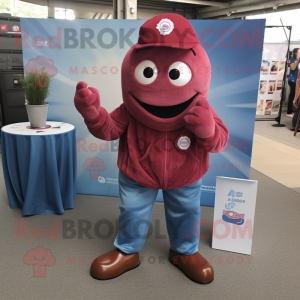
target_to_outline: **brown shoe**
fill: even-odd
[[[118,249],[115,249],[99,257],[94,260],[91,266],[90,273],[93,278],[103,280],[112,279],[122,274],[139,266],[140,264],[139,257],[139,253],[128,254],[124,253]]]
[[[169,254],[169,259],[172,264],[180,269],[188,278],[197,283],[204,284],[211,283],[214,279],[214,272],[213,268],[209,262],[198,252],[194,254],[190,255],[183,255],[176,252],[170,249]]]

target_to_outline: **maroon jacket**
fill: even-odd
[[[109,114],[105,109],[101,107],[98,122],[94,124],[84,120],[91,134],[100,139],[109,141],[120,138],[118,161],[118,168],[130,179],[145,187],[156,189],[169,189],[182,187],[193,183],[199,180],[207,171],[209,167],[209,152],[213,153],[222,151],[226,144],[228,139],[228,130],[211,107],[215,123],[215,132],[212,137],[205,139],[199,138],[185,126],[172,131],[158,131],[145,126],[139,122],[127,111],[123,103],[122,105]],[[190,138],[190,147],[186,150],[180,149],[177,144],[178,140],[181,136],[186,136]]]

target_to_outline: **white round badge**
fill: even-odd
[[[156,28],[157,28],[161,35],[168,35],[172,32],[174,28],[174,24],[171,20],[167,19],[163,19],[158,23]]]
[[[190,146],[191,142],[190,138],[186,136],[183,136],[179,138],[177,142],[177,145],[179,149],[183,150],[187,150]]]

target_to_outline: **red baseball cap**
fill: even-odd
[[[198,45],[199,43],[196,33],[190,22],[185,18],[180,15],[171,13],[167,13],[158,15],[146,21],[141,27],[139,32],[139,36],[138,43],[134,47],[138,49],[148,47],[168,47],[184,49],[189,49],[194,47]]]

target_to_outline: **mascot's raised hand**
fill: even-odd
[[[74,103],[77,110],[78,110],[85,120],[91,123],[95,122],[95,123],[99,120],[100,106],[100,100],[99,91],[96,89],[92,87],[87,88],[87,83],[82,81],[81,81],[77,84],[76,89],[76,91],[74,99]]]
[[[186,123],[186,127],[190,130],[198,137],[203,139],[205,138],[209,138],[213,136],[215,132],[215,122],[211,107],[206,99],[207,98],[203,98],[198,100],[195,106],[190,109],[184,117],[184,119]]]

